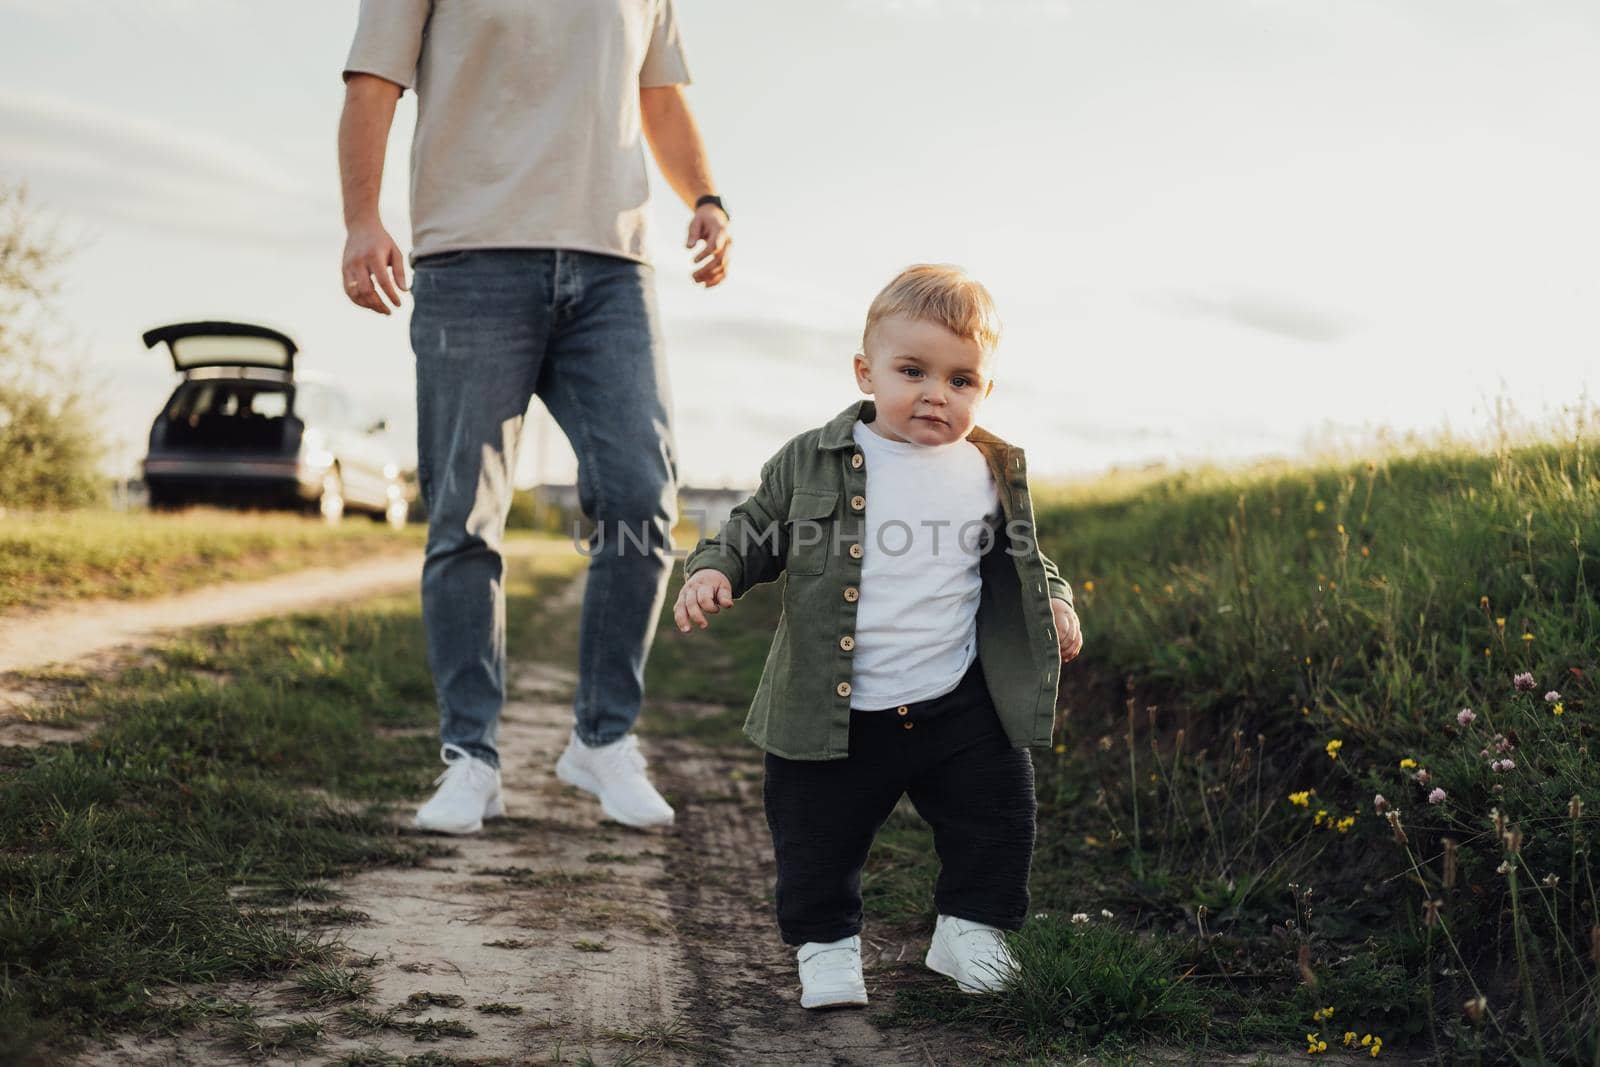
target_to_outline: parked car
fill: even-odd
[[[399,529],[407,522],[408,493],[398,460],[380,438],[387,421],[364,414],[352,395],[327,378],[295,374],[296,343],[278,331],[251,324],[212,321],[173,324],[148,331],[142,336],[147,349],[164,343],[182,377],[151,428],[143,475],[152,507],[165,508],[200,502],[316,508],[328,522],[338,522],[347,510],[365,511]]]

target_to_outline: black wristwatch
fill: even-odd
[[[695,211],[706,204],[712,204],[718,207],[724,214],[726,218],[731,218],[720,196],[708,194],[700,197],[695,204]]]

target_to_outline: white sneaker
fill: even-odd
[[[964,993],[981,993],[998,991],[1016,972],[1017,966],[1006,942],[1004,932],[992,926],[940,913],[925,963],[930,969],[954,979]]]
[[[565,750],[558,760],[555,769],[560,780],[597,796],[606,815],[617,822],[639,828],[672,825],[675,812],[649,781],[645,773],[646,763],[635,736],[631,733],[612,743],[591,747],[582,742],[574,731]]]
[[[447,764],[446,770],[436,778],[434,784],[439,787],[432,798],[419,809],[413,821],[422,830],[456,834],[474,833],[481,829],[483,819],[498,817],[504,814],[499,770],[454,744],[446,743],[441,748],[441,757]]]
[[[868,1002],[862,971],[859,934],[828,943],[807,942],[796,951],[802,987],[801,1006],[808,1009],[843,1006],[865,1006]]]

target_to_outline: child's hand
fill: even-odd
[[[1053,610],[1061,659],[1065,663],[1077,657],[1082,648],[1083,642],[1079,620],[1073,608],[1064,601],[1052,597],[1050,603]]]
[[[709,626],[705,613],[713,614],[725,608],[731,608],[734,602],[730,580],[721,572],[708,568],[697,571],[687,579],[681,589],[673,610],[675,623],[682,632],[689,632],[691,622],[697,623],[702,630]]]

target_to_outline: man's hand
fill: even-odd
[[[730,580],[721,572],[709,568],[698,570],[686,580],[675,603],[673,611],[675,622],[681,632],[689,632],[691,622],[698,624],[702,630],[708,628],[707,613],[714,614],[726,608],[731,608],[734,602]]]
[[[686,248],[695,249],[693,254],[695,270],[692,279],[710,289],[719,284],[726,278],[728,257],[732,242],[728,219],[724,212],[714,204],[705,204],[696,210],[689,227]]]
[[[1075,611],[1067,602],[1052,597],[1050,601],[1057,631],[1060,655],[1063,662],[1068,662],[1077,657],[1081,651],[1083,643],[1080,623]]]
[[[399,292],[407,290],[404,254],[381,224],[375,222],[349,229],[343,257],[342,274],[346,294],[353,303],[385,315],[391,314],[391,310],[374,286],[374,278],[395,308],[401,306]]]

